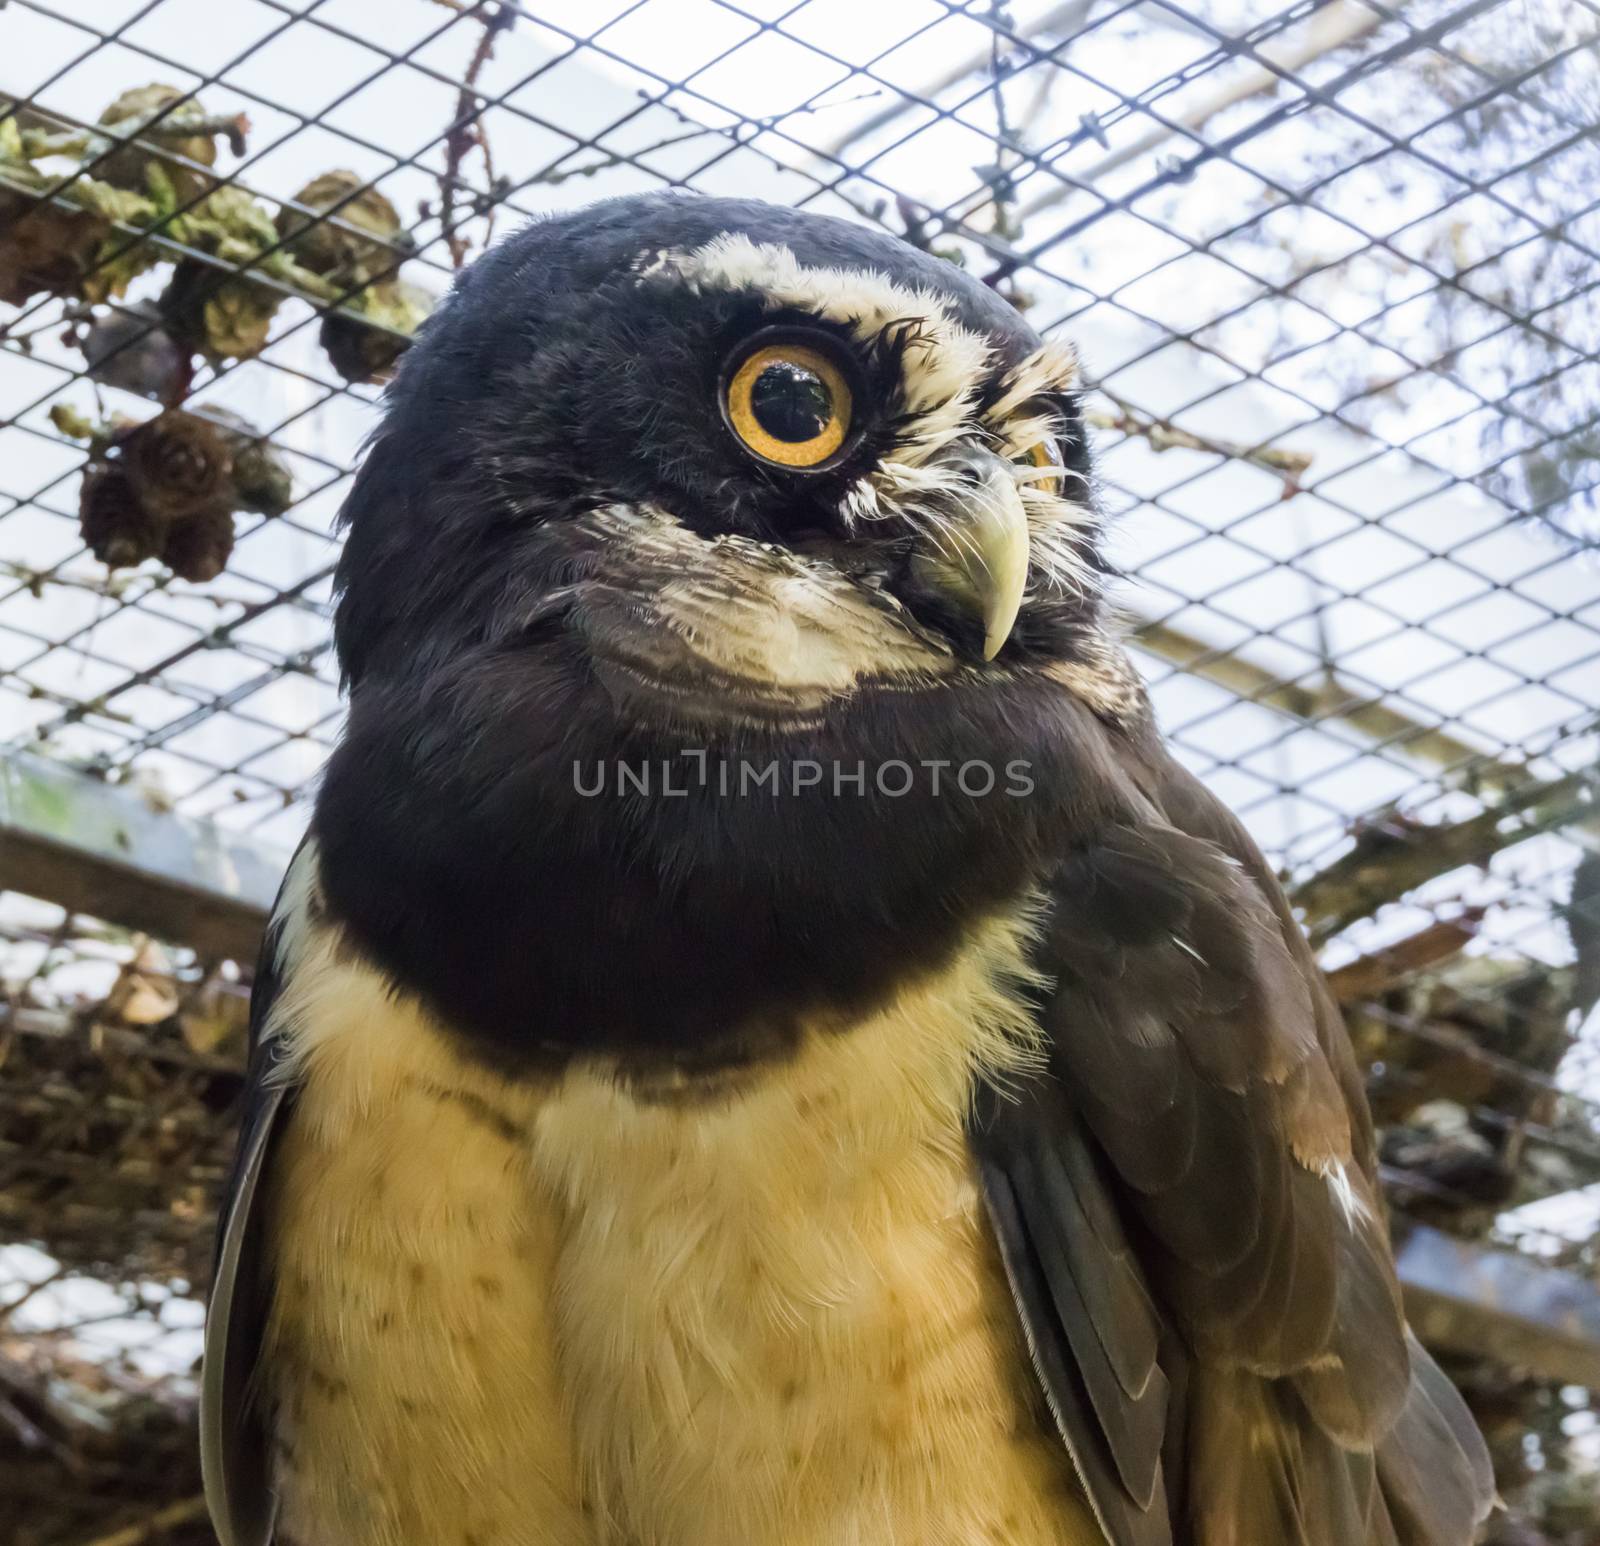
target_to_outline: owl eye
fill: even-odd
[[[1063,465],[1058,448],[1053,440],[1038,442],[1017,459],[1024,464],[1036,468],[1047,468],[1056,469],[1056,475],[1045,477],[1031,477],[1027,479],[1027,485],[1052,495],[1060,494],[1062,484],[1061,472]]]
[[[728,425],[745,447],[763,461],[794,469],[817,469],[836,455],[847,439],[853,412],[853,393],[842,369],[823,349],[791,339],[763,343],[742,357],[724,387],[723,410]]]

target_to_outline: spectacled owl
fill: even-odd
[[[255,990],[247,1116],[220,1237],[203,1384],[206,1488],[223,1545],[524,1546],[1467,1546],[1493,1495],[1485,1449],[1458,1395],[1406,1328],[1377,1191],[1371,1123],[1345,1032],[1281,889],[1241,825],[1166,752],[1114,630],[1074,358],[962,270],[868,228],[759,203],[652,194],[532,224],[469,267],[405,358],[345,510],[335,629],[350,712],[271,922]]]

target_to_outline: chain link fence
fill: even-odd
[[[882,226],[972,272],[1081,351],[1130,639],[1177,754],[1238,810],[1282,871],[1320,947],[1367,1069],[1413,1316],[1449,1357],[1491,1437],[1509,1510],[1492,1527],[1504,1546],[1600,1539],[1600,1380],[1600,815],[1595,804],[1600,688],[1600,5],[1593,0],[965,0],[390,0],[8,0],[0,12],[0,979],[0,1538],[39,1545],[207,1540],[192,1449],[193,1366],[214,1199],[231,1144],[251,952],[205,922],[208,895],[259,927],[260,896],[195,879],[213,832],[269,874],[292,848],[342,714],[328,628],[335,517],[385,377],[461,263],[525,217],[660,186],[763,197]]]

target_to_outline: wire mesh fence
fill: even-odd
[[[1600,7],[1591,0],[1138,0],[744,0],[394,0],[9,0],[0,15],[0,730],[9,756],[43,755],[178,821],[202,817],[277,856],[292,847],[342,716],[327,616],[337,510],[384,379],[458,266],[522,218],[659,186],[764,197],[881,226],[971,271],[1081,352],[1131,642],[1177,753],[1240,813],[1292,885],[1366,1061],[1399,1237],[1423,1225],[1600,1283],[1600,831],[1594,802],[1600,662]],[[249,969],[136,915],[105,922],[0,871],[0,1060],[0,1443],[17,1541],[86,1541],[121,1527],[203,1541],[191,1465],[176,1458],[192,1398],[193,1314],[236,1087]],[[1459,1362],[1501,1461],[1501,1541],[1589,1541],[1600,1528],[1600,1404],[1587,1389],[1484,1348]]]

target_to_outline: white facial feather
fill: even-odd
[[[707,668],[731,680],[759,683],[784,694],[793,713],[808,715],[867,680],[930,678],[948,674],[958,665],[948,645],[919,626],[890,595],[867,590],[838,569],[777,546],[730,534],[709,538],[691,531],[658,506],[607,505],[583,518],[629,556],[639,595],[649,594],[666,631],[651,638],[652,660],[632,663],[666,681],[679,669],[696,680]],[[632,594],[624,599],[630,609],[641,604]],[[596,597],[590,605],[604,605],[609,597]]]
[[[1080,372],[1076,350],[1064,340],[1047,341],[1008,372],[1000,394],[984,411],[984,422],[997,429],[1003,429],[1012,418],[1033,401],[1045,395],[1069,391],[1078,384]]]

